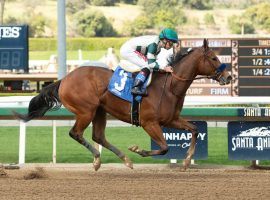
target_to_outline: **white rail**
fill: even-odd
[[[222,96],[186,96],[184,104],[184,106],[188,106],[205,105],[226,105],[230,104],[230,105],[249,104],[270,104],[270,98],[268,97],[259,97],[261,96],[255,97],[240,97]]]
[[[184,106],[193,106],[214,105],[226,105],[231,104],[229,105],[249,104],[270,104],[270,98],[268,97],[241,97],[221,96],[186,96],[184,104]],[[29,101],[34,97],[32,96],[17,96],[13,97],[0,97],[0,107],[27,107],[29,103]]]

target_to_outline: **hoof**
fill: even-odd
[[[123,159],[125,165],[131,169],[133,169],[133,164],[131,160],[127,157],[125,156]]]
[[[183,167],[181,167],[180,170],[180,172],[186,172],[186,169]]]
[[[128,168],[133,169],[133,163],[131,162],[129,163],[125,163],[125,164]]]
[[[128,148],[130,151],[134,152],[138,152],[139,150],[138,151],[139,147],[136,145],[133,146]]]
[[[95,171],[96,171],[100,168],[101,164],[101,161],[99,156],[98,158],[94,158],[93,165]]]
[[[183,167],[185,171],[188,167],[189,168],[191,161],[191,160],[187,158],[188,159],[183,160]]]

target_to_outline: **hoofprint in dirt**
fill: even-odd
[[[104,164],[100,171],[96,172],[92,169],[90,165],[84,164],[80,165],[43,165],[26,165],[19,170],[6,170],[8,175],[5,179],[0,177],[0,199],[156,199],[248,199],[268,199],[270,195],[269,184],[270,186],[270,172],[266,170],[252,170],[241,167],[214,168],[208,169],[196,168],[190,169],[184,172],[178,167],[171,168],[166,165],[135,165],[133,170],[126,168],[119,164]],[[33,176],[33,178],[26,179],[26,175],[35,170],[38,174],[40,171],[47,176]]]

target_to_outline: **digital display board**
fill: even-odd
[[[264,39],[250,39],[248,40],[238,40],[238,76],[239,82],[238,84],[239,96],[270,96],[270,40]]]
[[[10,70],[15,69],[19,70],[21,69],[25,71],[23,72],[28,72],[28,58],[29,60],[28,51],[28,28],[27,24],[22,26],[0,26],[0,69],[6,69]]]
[[[235,96],[270,96],[270,38],[254,38],[216,39],[208,39],[210,48],[214,51],[220,60],[228,66],[227,69],[233,78],[231,84],[224,86],[220,86],[216,81],[207,79],[195,80],[187,91],[187,95],[212,95]],[[188,48],[199,47],[203,45],[203,39],[181,39],[181,51],[185,53]]]

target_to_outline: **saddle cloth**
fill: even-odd
[[[118,97],[132,103],[133,101],[133,94],[132,96],[131,91],[133,84],[134,80],[132,76],[132,73],[130,72],[125,71],[124,69],[119,66],[115,69],[115,70],[113,75],[110,81],[108,86],[108,90],[113,94]],[[147,80],[144,84],[143,86],[143,90],[146,90],[147,84],[148,83],[151,76],[149,76]],[[138,97],[140,98],[136,98],[136,100],[140,102],[142,97]]]

